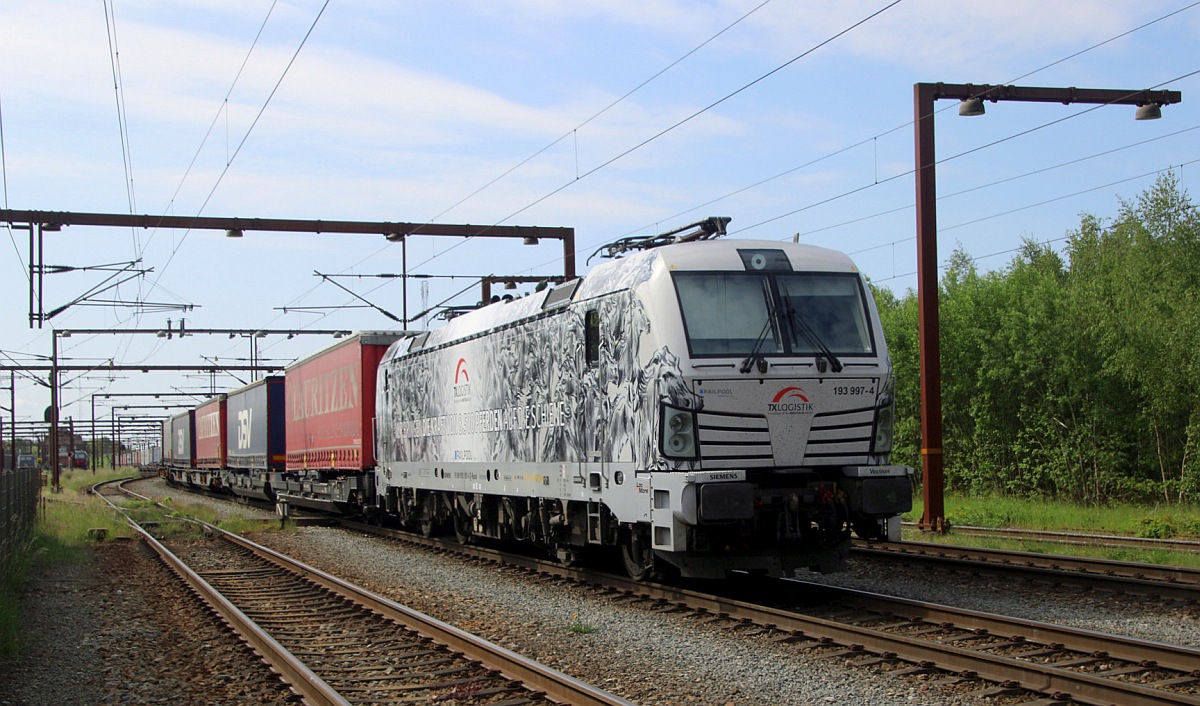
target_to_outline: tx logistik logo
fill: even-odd
[[[460,358],[457,363],[454,378],[453,392],[456,399],[462,399],[470,396],[470,382],[465,358]]]
[[[768,412],[777,413],[800,414],[812,414],[815,406],[810,402],[803,389],[795,386],[788,386],[776,393],[772,400],[767,406]]]

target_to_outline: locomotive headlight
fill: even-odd
[[[880,454],[888,454],[892,450],[895,415],[894,388],[893,379],[889,376],[884,384],[877,401],[875,424],[875,430],[872,448],[873,453]]]
[[[699,455],[696,442],[695,417],[692,411],[674,407],[663,403],[660,409],[660,450],[666,457],[676,459],[694,459]]]

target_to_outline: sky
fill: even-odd
[[[1194,195],[1200,147],[1200,3],[1183,0],[975,0],[572,0],[290,0],[11,0],[0,5],[0,120],[4,209],[129,214],[574,227],[580,273],[594,250],[617,237],[661,232],[710,216],[731,216],[728,238],[802,241],[847,252],[869,278],[901,295],[916,287],[913,84],[927,82],[1182,91],[1183,103],[1164,107],[1161,121],[1134,121],[1134,107],[989,102],[984,117],[958,117],[956,101],[938,101],[935,121],[940,261],[961,248],[983,269],[1005,268],[1026,238],[1061,249],[1084,213],[1108,221],[1168,170]],[[401,318],[442,305],[474,305],[480,276],[552,276],[564,270],[559,242],[413,236],[404,249],[380,236],[248,232],[238,240],[217,231],[70,226],[44,236],[43,264],[77,268],[112,265],[147,271],[94,298],[127,304],[80,303],[30,328],[28,232],[3,225],[0,252],[0,355],[9,364],[44,364],[55,329],[160,330],[170,327],[251,330],[378,330],[402,327],[342,288]],[[335,342],[328,335],[172,337],[121,333],[59,337],[62,364],[203,365],[207,360],[282,365]],[[188,405],[248,381],[248,373],[64,373],[63,418],[170,414],[139,394],[175,392]],[[17,420],[41,419],[49,397],[42,373],[0,380],[0,407],[15,399]],[[43,307],[47,312],[77,299],[115,273],[88,269],[44,276]],[[399,279],[363,275],[434,275],[410,279],[406,302]],[[442,321],[420,317],[407,328],[437,327]]]

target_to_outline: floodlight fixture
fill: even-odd
[[[1153,120],[1161,118],[1161,108],[1160,104],[1151,102],[1144,104],[1138,106],[1135,115],[1135,120]]]
[[[985,114],[985,107],[982,98],[976,97],[961,100],[959,108],[959,115],[966,117],[980,116]]]

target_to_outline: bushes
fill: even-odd
[[[1170,515],[1145,517],[1140,520],[1136,536],[1144,538],[1167,539],[1179,536],[1200,536],[1200,520],[1191,518],[1181,518],[1177,520]]]

